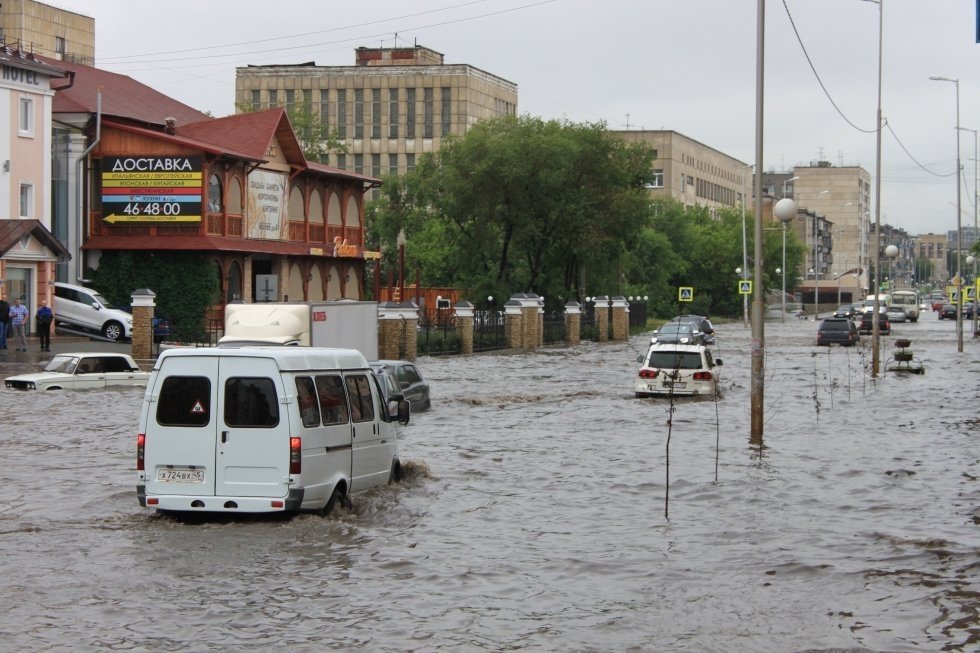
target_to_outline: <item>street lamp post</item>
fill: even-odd
[[[960,176],[961,168],[960,139],[959,112],[959,80],[940,76],[930,76],[929,80],[950,82],[955,84],[956,92],[956,132],[957,147],[956,166],[957,206],[957,246],[956,287],[958,296],[962,299],[962,269],[961,265],[962,247],[961,190]],[[956,325],[958,353],[963,353],[963,328],[962,311],[957,309],[956,314],[957,318]]]
[[[980,296],[979,298],[975,292],[972,308],[972,335],[975,339],[977,336],[978,320],[978,308],[980,308]],[[965,261],[968,267],[972,267],[973,271],[972,280],[975,289],[977,285],[976,280],[976,257],[971,254],[966,257]]]
[[[775,204],[774,211],[775,215],[782,223],[782,265],[781,269],[782,273],[782,302],[781,321],[785,323],[786,303],[786,286],[785,281],[786,259],[786,233],[788,223],[793,220],[797,213],[797,207],[795,201],[784,197]]]

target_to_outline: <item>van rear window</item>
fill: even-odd
[[[202,427],[209,423],[211,414],[210,403],[211,391],[209,378],[205,377],[170,376],[164,380],[157,405],[157,421],[160,425],[173,426]]]
[[[257,377],[232,377],[225,382],[224,413],[224,421],[228,426],[241,427],[267,428],[277,426],[279,422],[278,395],[272,379]]]

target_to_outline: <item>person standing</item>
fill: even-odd
[[[47,305],[46,301],[41,300],[39,309],[36,311],[35,318],[38,330],[41,351],[50,351],[50,331],[53,318],[53,313]]]
[[[10,316],[10,325],[13,335],[12,337],[16,339],[16,351],[27,351],[25,329],[28,313],[26,306],[22,305],[20,299],[15,297],[13,306],[11,306],[9,314]]]
[[[9,323],[10,306],[4,293],[0,297],[0,350],[7,350],[7,331]]]

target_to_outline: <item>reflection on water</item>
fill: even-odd
[[[414,415],[400,442],[407,476],[403,483],[355,496],[354,507],[333,517],[172,519],[137,507],[133,466],[140,390],[42,394],[2,390],[4,463],[0,496],[0,564],[5,600],[0,622],[4,650],[158,650],[567,651],[964,651],[980,649],[978,554],[977,366],[980,343],[968,338],[963,354],[956,353],[954,325],[926,317],[920,323],[895,326],[926,366],[926,375],[888,374],[872,381],[868,348],[814,348],[814,322],[767,323],[764,447],[750,447],[750,332],[739,323],[718,326],[724,390],[720,400],[667,400],[633,398],[634,361],[647,339],[538,352],[418,361],[432,385],[434,410]],[[882,337],[882,361],[891,354],[893,339]],[[2,376],[30,370],[0,363]]]

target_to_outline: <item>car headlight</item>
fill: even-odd
[[[129,318],[126,320],[129,325],[132,325],[133,323],[133,322],[132,318]]]
[[[682,344],[687,344],[689,340],[689,338],[687,337],[682,337],[680,340]]]

